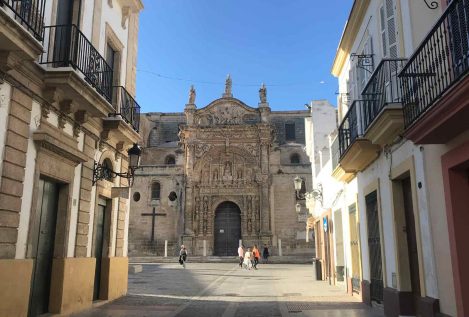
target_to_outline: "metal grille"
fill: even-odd
[[[383,59],[380,63],[362,92],[362,95],[364,99],[363,118],[364,132],[368,128],[387,104],[392,103],[397,103],[401,102],[402,92],[397,73],[403,66],[406,60],[407,59]]]
[[[383,300],[383,277],[381,255],[380,233],[378,212],[377,197],[377,193],[376,191],[366,196],[366,210],[367,216],[368,238],[370,265],[371,298],[373,300],[380,302]]]
[[[406,127],[409,127],[433,105],[438,98],[469,72],[469,0],[455,0],[450,2],[446,10],[415,52],[399,75],[402,79],[403,91],[404,117]]]
[[[339,136],[339,149],[340,157],[344,157],[343,156],[350,146],[358,137],[363,135],[362,124],[357,120],[362,117],[363,104],[363,100],[354,100],[348,111],[344,117],[338,130]]]
[[[125,88],[121,86],[113,86],[114,92],[113,97],[113,104],[117,112],[112,115],[121,115],[123,120],[132,125],[133,129],[137,132],[139,131],[140,119],[140,106]]]
[[[36,39],[40,41],[43,39],[44,27],[44,21],[43,23],[45,8],[45,0],[24,0],[20,1],[16,0],[0,0],[0,7],[8,7],[13,13],[16,20],[18,21],[30,31]]]
[[[57,25],[55,26],[48,26],[44,28],[46,34],[43,44],[46,51],[41,57],[40,63],[48,65],[55,68],[60,67],[72,67],[80,71],[88,83],[95,88],[97,92],[103,96],[107,101],[112,102],[112,89],[113,69],[107,63],[97,50],[80,30],[74,25]]]

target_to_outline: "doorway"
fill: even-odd
[[[383,301],[383,280],[382,259],[379,218],[378,209],[377,192],[376,190],[365,197],[366,205],[367,222],[369,255],[370,265],[370,290],[371,300],[380,303]]]
[[[418,303],[421,295],[420,288],[419,262],[418,255],[415,220],[412,199],[412,190],[410,176],[401,181],[402,186],[403,202],[405,218],[405,229],[407,240],[407,246],[409,263],[410,279],[411,288],[413,304],[413,312],[418,315],[419,311]]]
[[[344,243],[343,230],[342,213],[341,209],[334,211],[334,222],[335,242],[336,260],[336,264],[335,268],[336,270],[335,274],[337,282],[344,282],[345,278],[345,254]]]
[[[105,239],[106,218],[106,214],[107,206],[110,205],[107,200],[100,198],[99,199],[94,220],[93,233],[93,249],[92,256],[96,258],[95,274],[94,283],[93,296],[93,300],[97,300],[99,299],[101,284],[102,259],[105,255]]]
[[[29,316],[37,316],[48,312],[49,305],[49,301],[52,265],[53,261],[58,207],[59,199],[59,184],[43,179],[39,179],[37,210],[35,226],[31,232],[37,233],[37,239],[33,249],[35,249],[36,257],[33,271],[31,293]]]
[[[214,255],[221,256],[230,256],[237,255],[237,251],[241,237],[241,222],[240,209],[235,203],[226,201],[220,204],[215,211],[214,242]]]

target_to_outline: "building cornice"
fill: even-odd
[[[351,52],[352,47],[356,37],[366,13],[368,7],[370,3],[370,0],[355,0],[350,13],[340,40],[332,67],[331,72],[335,77],[339,76],[346,61]]]

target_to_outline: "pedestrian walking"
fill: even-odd
[[[264,263],[267,263],[268,261],[268,257],[270,256],[268,248],[266,244],[264,244],[263,253],[263,257]]]
[[[240,268],[244,267],[243,266],[244,256],[244,249],[242,245],[240,245],[238,249],[239,263]]]
[[[183,266],[184,270],[186,268],[187,252],[187,251],[184,245],[181,245],[181,247],[179,255],[179,263]]]
[[[250,248],[248,248],[246,252],[244,254],[244,267],[249,270],[251,270],[252,266],[252,253]]]
[[[257,269],[257,265],[259,262],[260,257],[260,253],[258,248],[257,245],[254,245],[253,250],[253,263],[254,261],[253,265],[254,269],[258,270]]]

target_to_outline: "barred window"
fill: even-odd
[[[168,165],[175,165],[176,161],[175,163],[175,157],[172,155],[168,155],[165,159],[165,164]]]

